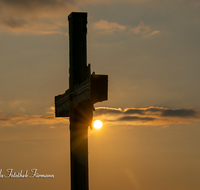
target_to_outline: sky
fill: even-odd
[[[200,153],[199,149],[200,141],[200,90],[199,86],[200,56],[200,2],[196,0],[107,0],[0,0],[0,91],[0,174],[8,175],[7,169],[13,169],[13,173],[28,170],[28,174],[31,175],[31,169],[37,169],[38,174],[52,174],[55,178],[41,179],[24,179],[0,178],[2,190],[17,189],[41,190],[50,189],[70,190],[70,179],[69,118],[55,118],[54,97],[65,92],[69,87],[69,54],[68,15],[72,12],[88,12],[87,55],[87,63],[91,63],[91,70],[98,74],[108,74],[108,100],[95,104],[94,120],[99,118],[103,123],[103,127],[99,130],[88,129],[89,143],[89,183],[90,189],[119,190],[200,190]]]

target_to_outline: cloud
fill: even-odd
[[[46,114],[53,115],[54,115],[55,111],[55,107],[54,106],[50,106],[52,107],[46,108]]]
[[[200,111],[200,110],[192,109],[173,109],[161,107],[151,107],[147,108],[129,108],[125,109],[123,113],[126,114],[132,114],[149,115],[156,115],[160,117],[193,117],[199,117]]]
[[[145,124],[143,123],[157,125],[169,124],[186,123],[199,122],[200,120],[200,110],[196,109],[173,109],[162,107],[158,107],[138,108],[127,108],[123,110],[119,108],[120,109],[110,108],[106,108],[100,107],[102,108],[96,108],[96,110],[94,114],[95,118],[101,118],[106,121],[113,122],[123,122],[123,124],[135,125],[136,124]]]
[[[67,11],[70,6],[69,2],[62,0],[33,0],[35,1],[27,0],[0,0],[2,10],[7,16],[16,17],[14,18],[25,16],[32,17],[32,18],[36,17],[40,18],[47,17],[50,15],[54,16],[62,14],[63,13],[58,12],[57,14],[57,11]],[[14,12],[17,15],[13,15]],[[12,11],[10,12],[7,11]]]
[[[158,30],[153,31],[150,35],[152,35],[160,33],[160,31]]]
[[[9,102],[9,106],[12,107],[14,107],[22,105],[27,103],[30,101],[22,100],[17,100]]]
[[[138,34],[142,32],[145,33],[149,31],[150,31],[150,30],[149,26],[145,25],[143,25],[145,24],[141,21],[139,25],[136,27],[131,29],[130,32],[135,32],[133,33]]]
[[[161,116],[168,117],[196,117],[198,113],[197,111],[190,109],[181,109],[173,110],[167,109],[169,110],[164,110],[161,115]]]
[[[144,113],[145,115],[144,110],[136,109],[126,109],[124,112],[124,114],[135,114],[144,115]]]
[[[6,24],[4,25],[12,28],[18,28],[23,27],[28,23],[24,20],[20,19],[16,20],[18,19],[9,18],[5,18],[4,20],[3,18],[3,24]]]
[[[70,1],[58,0],[33,0],[35,1],[27,0],[0,0],[1,13],[0,18],[0,28],[6,30],[14,32],[23,33],[21,32],[42,34],[47,33],[63,33],[62,27],[66,27],[67,23],[66,21],[68,15],[72,10],[76,11],[76,9],[72,6]]]
[[[144,117],[130,116],[126,116],[119,118],[118,121],[139,121],[137,120],[144,121],[152,121],[156,119],[154,118],[148,117]]]
[[[94,0],[83,1],[71,0],[33,0],[35,1],[27,0],[0,0],[0,12],[1,10],[0,19],[0,27],[1,31],[8,31],[16,33],[41,34],[50,34],[55,33],[66,34],[67,30],[67,18],[71,11],[72,12],[79,11],[77,7],[81,4],[103,3],[102,1]],[[105,20],[101,20],[93,24],[95,30],[96,30],[100,33],[110,33],[123,31],[130,27],[122,25],[115,22],[109,22]],[[160,33],[160,30],[152,30],[142,22],[139,25],[129,31],[138,34],[144,34],[150,36]],[[139,0],[126,0],[131,3],[140,2]],[[121,1],[113,1],[108,3],[116,3]],[[143,0],[147,2],[151,0]]]
[[[22,107],[21,106],[20,111],[24,113],[25,111],[26,113],[26,109]]]
[[[96,116],[106,114],[121,114],[122,113],[122,109],[120,108],[116,108],[102,107],[97,107],[99,108],[95,108],[95,112],[94,113]]]
[[[127,108],[123,110],[120,108],[98,107],[94,113],[94,119],[101,119],[105,122],[110,122],[122,125],[141,125],[145,124],[154,125],[177,124],[183,124],[196,122],[200,122],[200,110],[196,109],[173,109],[162,107],[158,107],[136,108]],[[69,124],[69,118],[61,118],[63,117],[56,118],[54,115],[54,108],[50,107],[47,111],[48,115],[37,115],[15,114],[10,115],[8,114],[0,114],[0,127],[11,126],[16,126],[25,124],[26,125],[50,125],[50,128],[54,128],[54,125],[59,124]]]
[[[53,115],[43,116],[45,115],[35,115],[17,114],[8,115],[6,114],[0,114],[0,125],[1,127],[10,126],[25,124],[34,125],[45,125],[64,124],[68,124],[69,122],[68,118],[57,118]]]
[[[158,30],[152,31],[152,29],[147,25],[146,25],[141,21],[139,25],[129,30],[129,32],[133,32],[135,34],[141,34],[145,37],[153,36],[154,35],[160,33],[160,31]]]
[[[112,33],[118,31],[122,31],[126,29],[126,26],[124,26],[114,22],[110,23],[104,20],[101,20],[95,23],[94,24],[94,28],[100,32],[101,33]]]
[[[117,3],[122,3],[120,2],[126,3],[124,2],[133,3],[139,3],[150,2],[154,2],[158,0],[122,0],[124,1],[120,0],[108,0],[110,1],[106,0],[85,0],[84,2],[80,0],[76,0],[77,3],[86,4],[95,4],[93,3],[97,4],[96,3],[100,4],[104,4]]]

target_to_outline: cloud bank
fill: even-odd
[[[140,125],[144,124],[153,125],[176,124],[185,124],[192,123],[200,121],[200,109],[173,109],[162,107],[135,108],[128,108],[123,110],[119,108],[97,107],[94,113],[94,119],[101,119],[105,122],[111,122],[114,124],[127,125]],[[0,114],[0,126],[3,127],[7,126],[24,125],[22,124],[31,125],[46,125],[65,124],[69,124],[69,118],[56,118],[53,113],[54,109],[52,107],[47,110],[48,115],[37,115],[15,114],[10,115],[6,114]]]
[[[98,107],[100,108],[96,108],[95,114],[94,112],[95,117],[101,117],[105,120],[113,122],[122,122],[125,124],[133,125],[140,124],[151,124],[156,125],[171,124],[186,123],[199,122],[200,120],[200,110],[196,109],[173,109],[162,107],[158,107],[138,108],[128,108],[123,110],[121,109],[110,108],[104,107]]]

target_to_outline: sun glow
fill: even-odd
[[[101,121],[99,120],[95,120],[93,124],[94,128],[96,129],[100,129],[102,126],[103,125]]]

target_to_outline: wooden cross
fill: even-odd
[[[71,168],[71,190],[89,190],[88,169],[88,126],[92,126],[92,121],[94,108],[93,104],[102,101],[107,100],[108,84],[108,75],[96,75],[95,73],[91,74],[90,67],[90,63],[87,67],[86,53],[87,49],[86,50],[87,18],[87,13],[81,12],[73,12],[68,16],[69,24],[69,28],[70,62],[69,75],[70,73],[69,82],[69,89],[63,94],[55,97],[55,113],[56,117],[70,117],[70,146]]]

